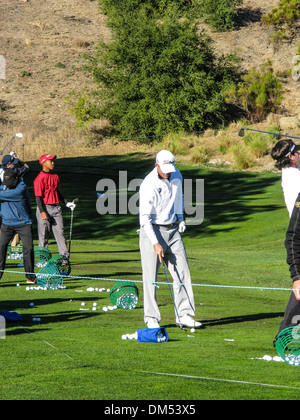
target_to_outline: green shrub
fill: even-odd
[[[232,146],[233,140],[230,134],[223,134],[218,142],[218,148],[219,150],[222,154],[223,155],[227,154]]]
[[[276,113],[281,105],[283,90],[282,84],[274,74],[272,69],[271,62],[268,62],[258,70],[255,67],[242,77],[242,82],[238,83],[238,85],[232,85],[230,89],[226,92],[226,101],[233,104],[243,110],[246,114],[249,120],[253,123],[259,122],[265,119],[268,114],[272,112]]]
[[[240,144],[236,143],[237,144],[233,145],[232,150],[234,161],[234,165],[236,169],[240,170],[244,170],[248,169],[253,166],[253,162],[248,153],[247,150],[243,149]]]
[[[268,26],[273,26],[275,33],[273,39],[279,41],[294,36],[298,31],[297,24],[300,19],[300,0],[281,0],[276,8],[275,8],[268,14],[262,16],[261,21],[264,24]]]
[[[221,32],[232,30],[236,27],[237,7],[242,4],[242,0],[200,0],[200,5],[205,21],[215,30]]]
[[[97,87],[94,97],[100,116],[109,120],[117,135],[124,137],[149,137],[171,132],[198,132],[208,127],[216,127],[225,123],[229,117],[228,108],[224,100],[224,91],[232,81],[236,79],[236,64],[232,56],[218,58],[213,50],[211,37],[199,32],[196,22],[192,19],[180,19],[176,10],[170,7],[162,19],[157,20],[157,13],[150,8],[148,2],[144,5],[137,0],[121,0],[114,3],[115,14],[109,12],[107,21],[113,32],[113,41],[107,44],[100,42],[96,51],[90,58],[88,68]],[[80,108],[76,118],[81,119]],[[86,111],[82,116],[86,119]],[[72,111],[76,113],[76,106]]]
[[[268,153],[267,141],[266,139],[262,134],[258,133],[252,134],[249,133],[244,136],[244,141],[247,146],[248,149],[256,159],[261,157]]]
[[[95,120],[101,118],[97,107],[93,101],[91,96],[86,90],[81,93],[77,93],[73,90],[66,99],[66,102],[69,106],[69,110],[72,115],[74,115],[77,121],[77,128],[83,128],[91,122]]]
[[[164,137],[159,145],[161,149],[166,149],[170,151],[172,153],[176,155],[187,155],[193,144],[192,140],[185,136],[180,134],[176,134],[172,133]]]
[[[192,150],[191,155],[191,162],[195,164],[198,164],[205,163],[209,160],[211,156],[211,152],[209,148],[208,147],[204,145],[200,145]]]

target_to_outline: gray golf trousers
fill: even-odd
[[[65,256],[69,259],[69,253],[67,248],[66,241],[64,234],[64,228],[61,205],[57,204],[58,205],[46,205],[46,212],[48,216],[48,220],[42,220],[40,212],[37,207],[36,215],[38,224],[39,247],[48,247],[48,241],[51,230],[52,229],[58,248],[59,254]]]
[[[173,280],[173,294],[179,317],[187,314],[195,317],[194,295],[191,284],[191,280],[187,257],[184,245],[178,230],[178,225],[175,224],[167,226],[152,225],[158,240],[164,251],[164,259]],[[155,253],[153,246],[142,227],[140,230],[140,244],[141,260],[143,276],[144,306],[144,322],[147,323],[151,318],[155,318],[160,323],[161,317],[157,302],[157,298],[156,294],[157,290],[156,285],[158,272],[161,264],[158,257]],[[165,278],[165,282],[168,280]]]

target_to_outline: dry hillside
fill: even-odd
[[[99,13],[97,0],[0,0],[0,54],[6,58],[6,79],[0,79],[0,147],[4,146],[13,134],[20,131],[24,134],[24,148],[18,150],[18,145],[14,143],[14,148],[25,155],[25,159],[35,159],[43,152],[50,149],[55,153],[66,156],[113,153],[120,153],[136,149],[134,143],[122,144],[110,141],[101,143],[96,147],[87,147],[87,141],[83,141],[83,133],[74,128],[74,119],[69,113],[65,99],[73,89],[78,90],[90,82],[82,69],[82,54],[93,49],[98,39],[109,39],[110,34],[105,25],[105,17]],[[296,53],[300,38],[276,47],[270,43],[270,31],[260,25],[259,19],[261,15],[268,12],[277,4],[279,0],[244,0],[239,16],[239,29],[225,34],[210,33],[214,39],[217,51],[227,53],[236,50],[242,60],[243,69],[261,65],[266,59],[272,59],[275,70],[285,71],[292,68],[292,58]],[[297,118],[281,121],[291,133],[297,133],[297,121],[300,117],[300,98],[298,94],[300,83],[290,78],[285,85],[284,115]],[[238,129],[232,126],[233,137]],[[206,141],[210,140],[207,134]]]

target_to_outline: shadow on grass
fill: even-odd
[[[201,324],[202,323],[204,327],[210,326],[211,327],[223,325],[241,323],[257,321],[261,320],[270,319],[281,317],[283,317],[284,313],[282,312],[276,312],[272,313],[262,313],[247,315],[236,316],[207,320],[201,320]]]

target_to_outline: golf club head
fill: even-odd
[[[23,136],[23,134],[21,133],[16,133],[15,136],[19,138],[22,138]]]
[[[238,134],[241,138],[242,137],[245,135],[245,129],[243,128],[241,129],[240,130]]]

